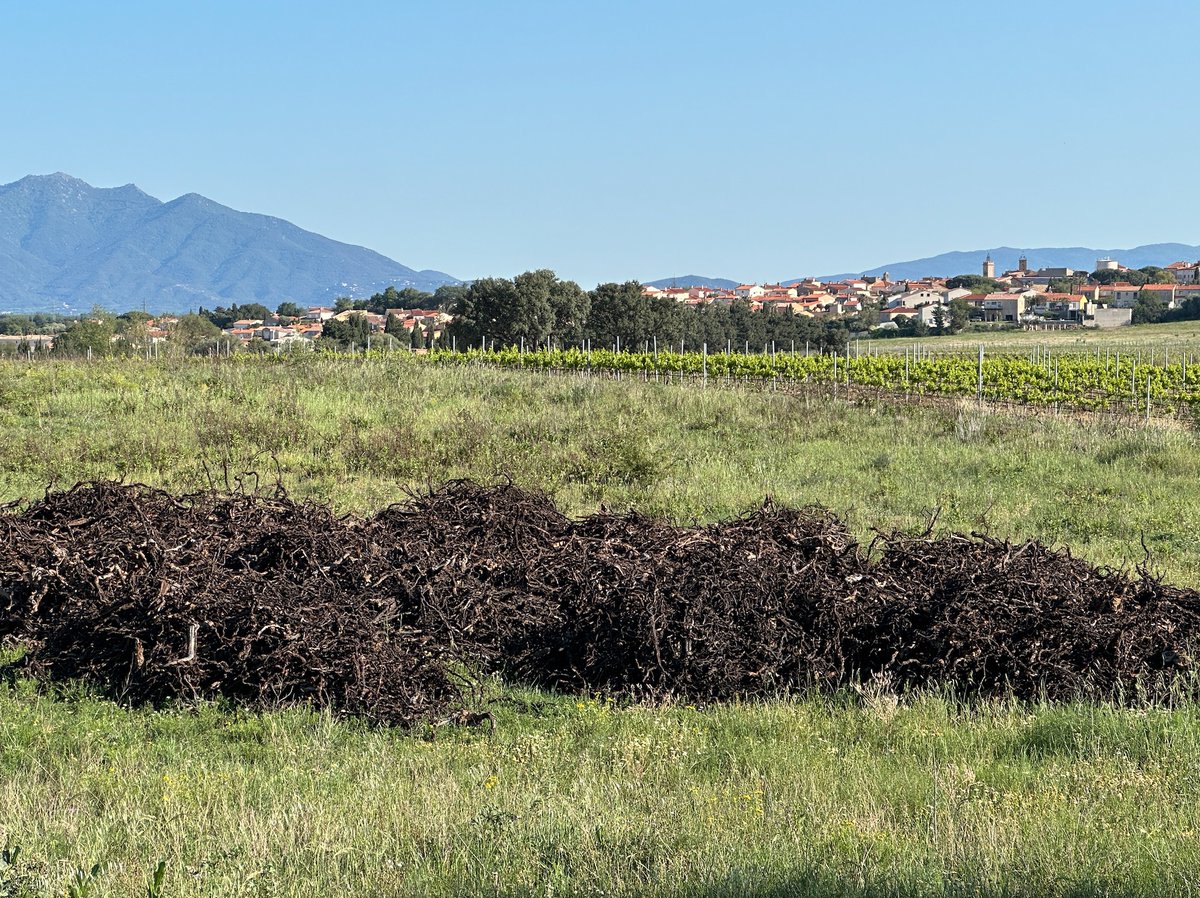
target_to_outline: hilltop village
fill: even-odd
[[[990,324],[1033,327],[1114,327],[1132,324],[1133,310],[1141,304],[1167,310],[1179,309],[1189,299],[1200,298],[1200,262],[1178,261],[1155,272],[1161,282],[1146,282],[1145,270],[1131,270],[1110,259],[1099,259],[1094,274],[1067,268],[1030,269],[1023,256],[1017,269],[998,274],[989,256],[978,276],[891,281],[887,271],[880,276],[828,282],[805,280],[784,284],[742,284],[730,290],[700,286],[672,288],[644,287],[645,296],[666,298],[689,306],[726,305],[745,300],[753,311],[775,311],[820,318],[856,316],[877,311],[878,321],[871,329],[894,330],[914,321],[935,329],[948,320],[956,301],[966,308],[972,320]]]

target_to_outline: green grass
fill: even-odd
[[[494,731],[439,728],[415,734],[373,730],[299,710],[252,716],[206,706],[196,711],[128,711],[85,695],[51,700],[21,682],[0,692],[0,838],[24,849],[12,875],[38,894],[63,894],[73,872],[100,863],[99,894],[141,895],[158,861],[167,861],[166,894],[179,896],[462,895],[1162,896],[1190,894],[1200,887],[1200,709],[1124,711],[1094,706],[960,705],[945,697],[816,699],[708,709],[619,707],[603,701],[502,693]]]
[[[1127,710],[1087,704],[963,703],[942,695],[849,694],[707,708],[618,706],[603,700],[526,693],[490,684],[495,730],[438,726],[406,735],[298,710],[255,715],[209,705],[193,710],[126,709],[77,690],[45,695],[19,677],[0,687],[0,846],[0,896],[67,895],[71,885],[98,895],[146,895],[157,863],[166,861],[165,896],[454,895],[767,896],[1152,896],[1200,894],[1200,706]],[[247,469],[281,478],[291,492],[364,514],[448,476],[501,477],[548,490],[572,513],[631,506],[680,521],[723,518],[771,496],[789,504],[822,503],[842,513],[864,539],[872,526],[921,527],[937,506],[942,527],[1065,542],[1094,561],[1118,564],[1142,558],[1142,539],[1172,581],[1200,584],[1200,448],[1192,430],[1006,416],[966,405],[948,410],[804,402],[788,395],[425,366],[405,357],[364,362],[303,357],[214,363],[0,363],[0,498],[31,497],[82,478],[121,477],[180,490],[235,483]]]
[[[0,498],[37,497],[49,483],[65,488],[81,478],[118,477],[186,491],[231,481],[250,469],[270,483],[278,471],[292,495],[330,501],[340,510],[367,513],[404,497],[405,491],[465,475],[489,481],[508,475],[521,485],[545,489],[571,513],[631,507],[682,522],[729,517],[772,496],[785,504],[824,504],[846,517],[861,538],[870,539],[872,527],[920,527],[940,507],[940,527],[1067,544],[1095,562],[1120,565],[1143,559],[1143,539],[1156,565],[1174,582],[1200,584],[1200,459],[1196,434],[1189,429],[1006,416],[965,404],[949,410],[919,409],[896,403],[857,408],[763,392],[582,379],[490,370],[433,368],[400,356],[368,362],[315,358],[159,365],[145,362],[0,364]]]

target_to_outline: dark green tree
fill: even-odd
[[[1141,271],[1131,270],[1105,270],[1094,271],[1088,278],[1093,284],[1108,285],[1121,282],[1126,282],[1136,286],[1141,286],[1150,281],[1149,276]]]
[[[272,313],[266,306],[259,303],[250,303],[242,305],[234,304],[227,308],[219,306],[209,312],[202,307],[197,314],[208,319],[220,330],[229,327],[237,320],[264,320],[270,318]]]
[[[467,291],[467,287],[463,285],[444,285],[437,288],[433,296],[433,301],[429,308],[449,312]]]
[[[1166,318],[1168,311],[1167,304],[1159,297],[1155,295],[1148,295],[1150,291],[1140,291],[1132,311],[1132,324],[1138,324],[1159,323]]]
[[[636,281],[629,281],[622,284],[612,283],[600,284],[589,293],[589,316],[584,336],[593,341],[597,348],[614,346],[619,339],[623,346],[640,346],[642,342],[652,336],[651,327],[653,320],[650,302],[643,294],[641,284]]]
[[[398,316],[393,314],[389,314],[386,319],[384,332],[406,342],[410,340],[409,330],[403,324],[403,320]]]
[[[519,288],[515,279],[485,278],[473,282],[454,307],[455,319],[450,332],[463,347],[478,345],[484,338],[498,346],[510,346],[524,342],[528,345],[543,344],[554,331],[556,317],[548,282],[545,278],[517,276],[522,280]]]
[[[953,277],[946,281],[947,288],[952,289],[966,288],[973,293],[985,293],[1001,291],[1005,289],[1004,285],[993,279],[977,275],[966,274]]]
[[[325,346],[341,350],[353,348],[365,348],[370,334],[370,326],[364,314],[354,314],[349,316],[345,320],[331,319],[324,322],[319,343]]]
[[[950,301],[950,329],[952,333],[959,333],[969,325],[971,312],[971,306],[965,299],[960,297]]]

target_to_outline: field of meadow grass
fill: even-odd
[[[964,896],[1152,896],[1200,894],[1200,707],[1184,702],[1170,708],[980,701],[944,694],[892,695],[885,688],[710,707],[624,705],[596,696],[551,696],[489,681],[480,685],[495,726],[428,725],[409,733],[294,709],[253,715],[226,707],[126,709],[77,688],[46,690],[11,672],[0,693],[0,896],[161,894],[175,896],[441,895]],[[296,358],[189,361],[0,364],[0,499],[17,499],[83,479],[117,477],[183,491],[218,485],[272,488],[277,477],[291,493],[364,514],[449,477],[504,478],[549,492],[569,511],[632,507],[679,521],[707,521],[738,513],[769,495],[786,504],[822,503],[843,515],[864,540],[878,527],[922,528],[937,508],[939,527],[1064,543],[1095,562],[1118,565],[1150,560],[1170,581],[1200,586],[1200,555],[1192,535],[1200,518],[1200,455],[1193,430],[1002,415],[967,404],[950,409],[806,402],[784,394],[432,367],[402,356],[356,359]],[[151,882],[158,863],[165,862],[162,889]]]
[[[39,496],[48,485],[67,488],[80,479],[117,478],[183,491],[230,484],[248,470],[243,485],[269,487],[279,478],[292,496],[331,502],[338,511],[368,513],[446,478],[511,479],[523,487],[543,489],[571,513],[630,508],[684,523],[734,516],[770,496],[786,505],[825,505],[845,518],[861,539],[870,539],[873,528],[921,528],[937,510],[939,527],[1062,544],[1098,564],[1132,564],[1146,557],[1174,583],[1200,586],[1200,549],[1192,536],[1200,526],[1200,442],[1193,428],[1008,415],[968,402],[943,408],[918,408],[896,401],[857,406],[740,388],[712,388],[554,376],[471,368],[438,368],[399,354],[362,360],[305,356],[207,361],[0,364],[0,501]]]
[[[51,697],[18,680],[0,689],[0,833],[17,861],[0,871],[0,895],[64,895],[78,881],[90,882],[96,895],[143,895],[158,863],[165,862],[164,896],[426,895],[451,896],[599,895],[892,896],[1153,896],[1194,894],[1200,886],[1200,708],[1126,710],[1092,705],[969,704],[947,696],[850,695],[709,708],[619,706],[605,700],[492,690],[495,728],[431,727],[408,735],[294,710],[253,716],[208,705],[195,710],[127,710],[77,691]]]

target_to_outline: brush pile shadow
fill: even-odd
[[[978,536],[886,536],[875,554],[861,550],[839,519],[822,509],[785,509],[769,502],[740,518],[704,527],[680,527],[633,513],[567,518],[542,494],[458,480],[362,520],[278,495],[171,494],[139,485],[93,482],[0,511],[0,636],[23,642],[27,669],[45,680],[80,679],[132,703],[219,697],[254,708],[302,702],[399,726],[446,713],[463,701],[461,670],[493,671],[526,683],[567,690],[698,701],[773,695],[794,686],[834,689],[860,679],[881,678],[899,688],[948,684],[964,695],[1000,693],[1028,696],[1162,699],[1195,676],[1200,594],[1165,585],[1142,568],[1130,573],[1099,568],[1033,541],[1018,545]]]

